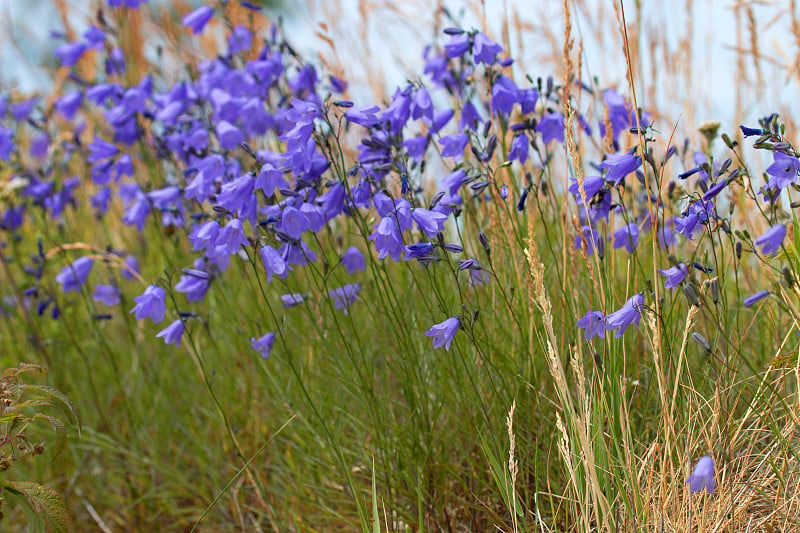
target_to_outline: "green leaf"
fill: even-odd
[[[67,396],[55,389],[47,386],[41,385],[24,384],[22,387],[24,391],[36,397],[40,397],[50,402],[57,407],[61,409],[66,416],[68,426],[77,425],[80,431],[80,424],[77,409],[67,397]]]
[[[45,518],[36,506],[35,501],[25,491],[24,487],[18,487],[19,483],[15,483],[7,480],[0,479],[0,485],[5,489],[4,493],[8,496],[10,500],[19,504],[28,522],[28,529],[29,533],[46,533],[46,523]]]
[[[64,502],[59,493],[50,487],[32,482],[24,482],[20,481],[15,483],[16,488],[25,494],[27,499],[38,509],[39,513],[45,517],[50,525],[52,533],[67,533],[69,524],[68,516]]]
[[[52,460],[54,460],[65,447],[67,439],[67,433],[66,428],[62,420],[59,418],[41,413],[38,413],[34,416],[34,420],[44,419],[50,422],[56,436],[55,446]]]
[[[378,509],[375,472],[374,457],[373,457],[372,480],[372,529],[373,533],[380,533],[380,518]]]

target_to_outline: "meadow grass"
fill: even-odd
[[[791,531],[799,528],[797,304],[800,242],[789,185],[777,202],[767,202],[758,190],[764,182],[752,138],[686,121],[687,132],[672,131],[675,119],[652,109],[652,128],[637,109],[643,91],[639,42],[618,5],[612,27],[630,76],[625,93],[629,122],[616,138],[600,83],[581,90],[585,64],[572,19],[589,8],[565,1],[563,27],[552,35],[558,67],[553,80],[524,80],[524,67],[515,64],[517,83],[541,92],[535,111],[492,114],[491,130],[472,126],[463,162],[443,154],[442,133],[434,133],[423,165],[414,165],[396,145],[390,169],[370,168],[359,142],[376,132],[344,117],[348,109],[328,97],[309,137],[331,166],[314,188],[321,195],[339,183],[350,197],[362,173],[374,172],[372,189],[432,210],[441,177],[461,168],[471,179],[460,188],[445,227],[429,234],[419,222],[403,233],[404,244],[430,242],[433,250],[423,261],[378,259],[379,244],[369,238],[385,215],[377,204],[349,210],[302,236],[317,259],[269,282],[260,254],[264,246],[292,241],[278,211],[247,227],[248,243],[230,255],[230,266],[218,272],[200,301],[189,301],[175,286],[202,253],[192,248],[192,217],[166,224],[178,204],[153,209],[141,231],[122,222],[132,203],[115,197],[102,217],[89,204],[98,187],[85,156],[95,135],[110,141],[113,128],[102,106],[82,105],[86,126],[75,143],[73,123],[49,112],[45,126],[55,139],[44,162],[25,155],[39,127],[15,122],[15,150],[2,165],[3,209],[26,204],[25,225],[3,230],[0,347],[3,368],[30,362],[47,367],[46,383],[66,394],[79,410],[81,429],[54,460],[18,461],[3,476],[45,483],[64,496],[72,530],[259,531]],[[84,80],[107,79],[132,87],[149,71],[164,92],[178,79],[203,77],[194,55],[218,53],[215,38],[241,22],[269,36],[268,20],[231,2],[198,38],[176,23],[171,8],[107,9],[105,17],[128,61],[126,72],[104,76],[92,51],[71,69]],[[196,159],[166,146],[167,125],[140,112],[144,135],[119,149],[134,156],[134,181],[146,192],[190,184],[193,174],[182,174]],[[622,210],[595,224],[603,245],[582,231],[595,206],[584,187],[604,156],[634,148],[644,157],[641,174],[603,187]],[[658,236],[719,178],[732,182],[714,201],[715,216],[665,249]],[[635,294],[642,294],[638,324],[616,339],[613,329],[587,342],[576,322],[590,309],[609,317]],[[278,126],[240,146],[222,150],[215,132],[209,149],[258,174],[254,150],[291,151]],[[59,191],[73,174],[82,177],[72,205],[56,218],[15,179],[52,181]],[[761,123],[761,149],[795,156],[790,116]],[[157,326],[128,312],[151,283],[166,289],[167,319]],[[208,201],[180,204],[189,213],[226,221],[245,216],[221,204],[227,176]],[[510,127],[551,111],[564,117],[564,142],[546,141],[531,123],[524,131]],[[501,67],[476,65],[467,82],[475,100],[490,101]],[[55,279],[80,256],[95,260],[89,280],[72,293]],[[715,492],[692,492],[686,481],[704,454],[715,461]],[[455,107],[458,120],[464,102],[417,71],[413,91],[427,85],[437,108]],[[450,346],[433,349],[426,330],[454,316],[461,324]],[[789,228],[777,254],[766,254],[752,241],[778,222]],[[262,104],[273,114],[290,106],[287,74]],[[161,62],[148,66],[145,36],[157,29],[166,46]],[[535,140],[528,162],[509,161],[520,130]],[[121,301],[110,308],[92,298],[95,285],[118,285]],[[156,334],[176,318],[186,326],[178,347],[164,343]],[[263,208],[292,206],[294,194],[289,186],[259,200]],[[630,222],[638,225],[638,243],[629,253],[613,234]],[[688,276],[674,289],[665,287],[661,269],[688,264]],[[27,519],[20,509],[4,504],[4,527],[22,528]],[[364,268],[351,273],[343,255],[353,245],[363,253]],[[250,341],[268,331],[276,335],[268,359]],[[228,60],[236,68],[257,57],[262,41]],[[358,297],[345,304],[330,291],[358,282]],[[677,174],[696,166],[710,175],[704,191],[696,175],[683,181]],[[278,37],[270,43],[285,54],[291,75],[301,65]],[[509,15],[501,40],[510,49],[510,27],[522,34],[526,26]],[[605,125],[606,135],[582,133],[580,117]],[[141,269],[131,280],[123,277],[127,255],[136,256]],[[62,66],[47,108],[70,82]],[[323,65],[346,78],[347,66],[322,56]],[[213,131],[211,104],[193,112]],[[745,308],[744,299],[764,288],[771,297]],[[398,97],[374,86],[382,110]],[[455,74],[473,61],[468,54],[450,63]],[[283,294],[303,294],[303,304],[286,307]],[[440,10],[437,28],[456,24]],[[299,173],[285,173],[296,194]],[[400,162],[412,184],[404,191]],[[408,137],[431,124],[405,128]],[[580,193],[567,193],[573,178]]]

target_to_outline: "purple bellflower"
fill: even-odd
[[[437,349],[443,346],[449,351],[452,341],[460,327],[460,320],[456,317],[451,317],[438,324],[433,325],[430,329],[425,332],[425,336],[433,337],[433,348]]]
[[[775,253],[779,250],[786,235],[787,229],[785,225],[781,224],[776,224],[755,240],[755,244],[762,247],[762,253],[765,255],[771,255]]]
[[[642,162],[642,158],[628,153],[610,155],[597,167],[608,170],[605,177],[607,181],[612,182],[614,186],[618,185],[626,176],[640,167]]]
[[[582,318],[577,321],[576,325],[585,330],[584,334],[586,342],[587,341],[591,340],[594,336],[603,337],[606,331],[605,316],[599,311],[588,311]]]
[[[358,282],[352,284],[348,284],[329,291],[329,295],[333,300],[335,308],[343,311],[346,316],[350,308],[358,296],[361,286]]]
[[[613,330],[617,331],[615,338],[621,337],[630,325],[634,325],[638,327],[642,314],[642,309],[644,302],[642,294],[635,294],[618,310],[606,316],[606,329],[610,331]]]
[[[774,162],[766,169],[766,173],[770,176],[767,187],[781,190],[792,184],[797,182],[798,176],[798,171],[800,171],[800,159],[777,151],[773,153]]]
[[[636,223],[630,223],[614,232],[614,249],[624,247],[628,253],[633,253],[638,244],[639,236],[639,230]]]
[[[64,267],[56,277],[56,281],[62,286],[62,290],[66,293],[71,292],[80,292],[81,287],[86,281],[93,266],[93,260],[89,257],[80,257],[68,266]]]
[[[143,294],[134,298],[136,305],[131,311],[135,316],[138,321],[149,317],[155,324],[163,321],[166,310],[165,297],[166,299],[166,293],[164,289],[154,285],[150,285],[145,290]]]
[[[275,334],[270,332],[264,335],[257,339],[255,337],[251,337],[251,344],[252,348],[260,353],[263,359],[267,359],[270,357],[270,353],[275,340]]]
[[[112,285],[99,284],[95,288],[94,293],[92,297],[94,301],[101,302],[108,306],[113,306],[119,304],[121,299],[119,288]]]
[[[209,6],[202,6],[183,17],[182,21],[182,25],[191,29],[194,34],[201,33],[206,25],[211,19],[214,13],[213,9]]]
[[[354,246],[352,246],[345,251],[342,257],[342,263],[345,267],[347,271],[351,275],[358,271],[364,271],[366,268],[366,264],[364,256],[358,248]]]
[[[659,269],[658,272],[667,278],[663,286],[668,289],[671,288],[676,289],[688,274],[688,267],[683,263],[679,263],[679,264],[664,270]]]
[[[714,462],[711,456],[706,455],[699,459],[691,475],[686,481],[690,488],[691,493],[696,493],[705,489],[709,494],[713,494],[716,486],[715,476],[715,467]]]
[[[181,339],[185,329],[183,321],[179,318],[162,330],[155,336],[158,338],[163,338],[166,344],[173,344],[177,346],[180,346]]]

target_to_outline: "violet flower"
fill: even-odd
[[[781,224],[776,224],[755,240],[755,244],[762,247],[762,253],[765,255],[771,255],[775,253],[779,250],[786,235],[787,229],[785,225]]]
[[[210,21],[213,16],[214,12],[212,8],[208,6],[202,6],[183,17],[182,21],[182,25],[191,29],[194,34],[202,32],[207,23]]]
[[[433,325],[430,329],[425,332],[425,336],[433,337],[433,348],[437,349],[443,346],[449,351],[452,341],[460,327],[460,320],[456,317],[451,317],[438,324]]]
[[[582,318],[577,321],[576,325],[585,330],[584,334],[586,342],[587,341],[591,340],[594,336],[603,337],[606,330],[605,316],[599,311],[588,311]]]
[[[179,318],[162,330],[155,336],[158,338],[163,338],[166,344],[173,344],[177,346],[180,346],[181,339],[185,329],[183,321]]]
[[[260,353],[263,359],[269,359],[271,350],[275,340],[275,334],[270,332],[262,336],[257,339],[255,337],[251,337],[251,344],[252,348]]]
[[[62,286],[62,290],[66,293],[71,292],[80,292],[81,287],[86,281],[93,266],[93,262],[92,258],[83,256],[77,259],[67,266],[62,269],[60,273],[56,275],[55,280]]]
[[[630,325],[634,325],[638,327],[642,314],[642,309],[644,302],[643,296],[637,293],[629,299],[626,302],[620,309],[606,316],[606,329],[610,331],[615,329],[616,333],[615,338],[621,337]]]
[[[699,459],[691,475],[685,482],[689,484],[691,493],[696,493],[705,489],[709,494],[713,494],[716,486],[716,482],[714,477],[715,473],[715,469],[714,462],[711,456],[706,455]]]

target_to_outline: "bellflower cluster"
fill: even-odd
[[[140,278],[135,257],[113,252],[126,263],[119,279],[97,281],[88,294],[110,309],[120,305],[131,280],[142,283],[131,310],[137,320],[171,321],[157,336],[176,346],[193,321],[183,305],[199,308],[238,264],[252,259],[268,285],[277,285],[284,309],[323,301],[347,315],[367,306],[371,261],[403,262],[416,269],[436,269],[449,262],[457,280],[475,291],[497,279],[488,243],[483,256],[452,237],[473,226],[458,219],[488,205],[524,220],[548,194],[569,194],[577,207],[567,240],[573,255],[599,262],[623,252],[635,260],[649,237],[670,251],[687,242],[694,254],[713,230],[733,233],[725,213],[730,201],[725,192],[744,183],[746,169],[715,160],[712,150],[694,152],[672,146],[657,159],[651,148],[652,116],[637,109],[619,92],[576,80],[575,89],[590,92],[600,112],[576,110],[575,134],[589,136],[598,153],[586,155],[592,168],[563,180],[550,179],[551,163],[563,153],[567,130],[563,89],[556,80],[515,77],[506,50],[482,31],[447,28],[442,45],[425,48],[423,75],[400,85],[384,102],[351,102],[344,79],[324,73],[295,52],[276,26],[264,36],[247,27],[220,23],[227,11],[210,3],[181,14],[182,37],[189,42],[199,34],[219,36],[220,53],[192,64],[193,76],[168,82],[155,73],[128,80],[125,57],[115,31],[99,20],[73,42],[58,41],[53,54],[71,74],[61,93],[52,97],[52,113],[39,111],[44,99],[0,97],[0,160],[12,166],[13,200],[2,206],[0,230],[14,234],[39,213],[60,225],[85,197],[98,223],[122,210],[121,221],[133,231],[167,235],[188,244],[192,253],[156,284]],[[762,193],[772,204],[799,181],[800,159],[770,116],[756,128],[741,127],[744,137],[756,137],[755,148],[773,151]],[[607,316],[593,309],[576,321],[587,341],[613,330],[618,338],[640,321],[646,295],[642,291]],[[97,278],[98,263],[86,255],[52,275],[63,293],[78,292]],[[775,216],[768,231],[754,241],[765,257],[778,253],[787,235],[786,217]],[[671,258],[660,270],[666,289],[686,288],[690,262]],[[449,347],[463,320],[454,316],[428,329],[435,348]],[[652,172],[676,157],[683,172],[666,178],[664,192],[652,190]],[[303,271],[325,272],[325,286],[290,288]],[[275,336],[259,329],[250,346],[265,358],[270,355]],[[323,238],[353,221],[368,234],[351,240]],[[30,269],[37,289],[47,268],[43,254]],[[95,80],[80,79],[78,65],[97,60]],[[112,9],[140,9],[144,0],[108,0]],[[743,302],[748,307],[770,293],[762,290]],[[102,127],[86,127],[86,118],[102,116]],[[51,125],[69,123],[70,135],[60,135]],[[87,172],[62,172],[82,162]],[[351,153],[338,147],[339,141],[353,143]],[[22,161],[20,145],[31,147]],[[259,7],[240,1],[247,10]]]

